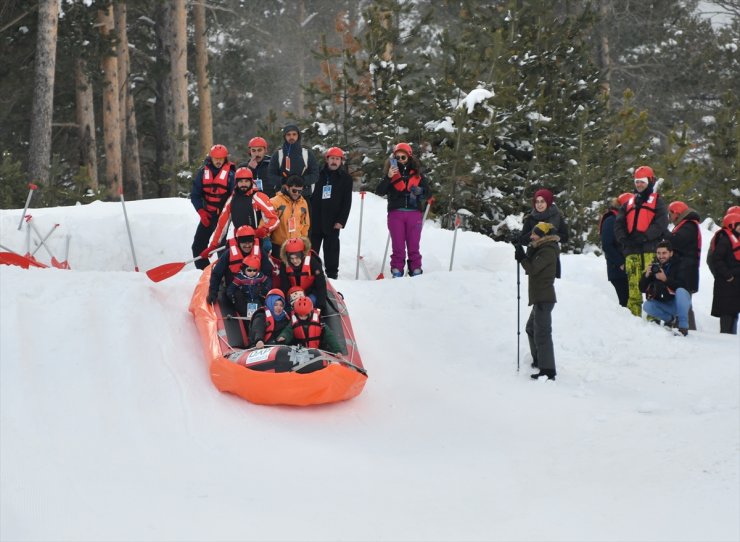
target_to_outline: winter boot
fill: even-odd
[[[547,377],[548,380],[555,380],[556,374],[557,373],[553,370],[549,370],[545,369],[546,370],[541,370],[537,373],[530,375],[530,378],[536,380],[542,377]]]
[[[403,277],[403,271],[395,268],[390,270],[393,278],[398,278]]]
[[[410,276],[417,276],[422,274],[423,272],[423,270],[419,268],[418,268],[411,271]]]
[[[681,335],[686,336],[688,335],[688,331],[690,331],[686,328],[679,328],[678,330]]]

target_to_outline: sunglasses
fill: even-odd
[[[245,237],[241,237],[237,239],[238,243],[254,243],[254,236],[249,236]]]
[[[293,189],[289,189],[290,192],[294,194],[298,194],[302,192],[303,189],[301,188],[297,188]]]
[[[395,155],[394,157],[396,160],[404,162],[408,160],[408,156],[406,155]]]
[[[254,268],[250,268],[248,267],[244,270],[248,273],[256,273],[260,270]]]

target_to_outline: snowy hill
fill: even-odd
[[[558,381],[531,382],[525,326],[527,277],[521,273],[521,371],[517,372],[517,276],[512,247],[473,233],[459,231],[453,271],[448,272],[453,233],[428,222],[421,239],[425,274],[415,278],[376,280],[386,242],[385,201],[372,195],[366,196],[361,251],[369,270],[354,281],[360,200],[356,193],[350,223],[342,235],[341,278],[333,283],[346,298],[369,379],[363,393],[352,401],[312,408],[264,407],[218,392],[211,383],[188,306],[199,272],[191,267],[156,285],[134,268],[120,202],[30,210],[41,233],[60,223],[47,244],[58,260],[64,259],[65,234],[71,235],[69,270],[0,267],[0,540],[9,540],[636,540],[739,540],[740,344],[738,337],[718,334],[718,320],[710,316],[712,277],[705,267],[694,305],[699,329],[683,339],[634,317],[618,305],[601,257],[565,254],[553,322]],[[197,217],[186,199],[131,201],[127,206],[139,270],[188,259]],[[16,230],[22,210],[1,210],[0,243],[24,254],[26,233]],[[48,263],[43,247],[36,256]]]

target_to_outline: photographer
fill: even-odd
[[[662,241],[657,245],[655,261],[646,269],[639,283],[640,291],[646,294],[647,300],[643,303],[642,307],[646,314],[655,319],[670,323],[677,319],[679,331],[684,336],[688,335],[688,311],[691,303],[690,294],[686,288],[686,284],[678,256],[674,256],[671,244],[667,241]]]

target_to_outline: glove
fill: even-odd
[[[520,262],[526,258],[526,255],[522,245],[515,245],[515,258],[517,262]]]
[[[211,223],[211,215],[206,209],[202,208],[197,210],[198,213],[200,217],[200,221],[203,226],[205,227],[209,227]]]
[[[269,236],[269,230],[265,226],[261,226],[256,229],[256,230],[255,234],[257,238],[263,239]]]
[[[209,292],[209,293],[206,300],[209,305],[213,305],[217,298],[217,292]]]
[[[202,251],[199,255],[201,258],[208,259],[211,251],[212,251],[217,247],[208,246],[207,248]]]

